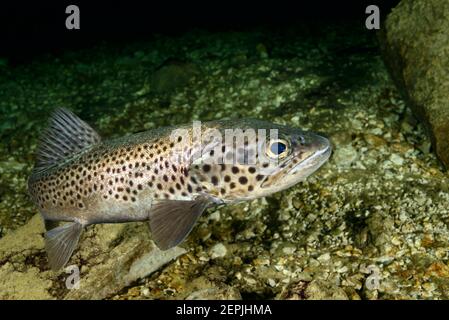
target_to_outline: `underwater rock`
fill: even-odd
[[[88,267],[85,276],[82,267],[81,271],[80,288],[76,290],[72,290],[63,298],[68,299],[102,299],[113,295],[123,288],[130,285],[135,281],[149,275],[180,255],[185,253],[186,251],[178,246],[166,251],[162,251],[156,247],[150,239],[147,225],[141,224],[135,225],[131,224],[122,226],[111,224],[105,225],[95,226],[93,243],[81,244],[80,246],[86,249],[80,253],[82,261],[88,261]],[[93,254],[97,257],[96,253],[88,248],[102,247],[97,259],[91,256]],[[86,260],[83,259],[82,255],[87,255]]]
[[[210,253],[212,259],[218,258],[222,258],[223,257],[227,254],[227,250],[226,246],[221,243],[218,243],[211,248]]]
[[[240,293],[237,289],[227,286],[222,286],[224,287],[210,288],[202,289],[191,293],[185,300],[241,300],[242,298]]]
[[[449,21],[449,2],[445,0],[402,0],[398,6],[388,15],[386,22],[379,34],[380,43],[386,63],[389,68],[393,78],[416,116],[426,127],[431,138],[434,149],[438,157],[447,168],[449,168],[449,120],[449,75],[447,71],[449,67],[449,43],[448,39]]]
[[[311,282],[301,281],[289,284],[288,286],[284,288],[277,298],[284,300],[348,300],[348,297],[344,290],[335,285],[331,284],[330,282],[326,282],[322,280],[312,280]]]
[[[160,66],[154,73],[151,78],[151,86],[153,90],[157,93],[170,93],[177,89],[186,85],[191,79],[200,74],[200,69],[196,65],[192,63],[184,62],[174,59],[169,59]]]
[[[343,289],[331,283],[320,280],[314,280],[309,284],[305,290],[305,294],[308,300],[348,300],[348,296]]]
[[[44,246],[44,241],[41,234],[44,229],[41,218],[36,214],[26,225],[16,231],[6,235],[0,241],[0,299],[51,299],[52,295],[48,292],[51,287],[52,283],[50,279],[40,272],[38,263],[36,263]],[[26,265],[32,261],[33,265]]]
[[[70,283],[70,272],[63,272],[55,273],[49,270],[43,240],[44,227],[39,215],[35,215],[26,225],[7,235],[0,240],[0,298],[7,299],[63,299],[101,299],[111,296],[140,278],[147,276],[184,253],[184,249],[178,247],[162,252],[151,241],[147,226],[143,223],[119,224],[110,224],[98,225],[88,228],[82,238],[79,249],[68,263],[69,267],[76,267],[80,265],[79,288],[68,289],[65,283]]]
[[[344,145],[334,151],[334,158],[337,163],[339,163],[342,168],[348,168],[357,161],[358,155],[357,151],[352,145],[348,144],[349,145]]]

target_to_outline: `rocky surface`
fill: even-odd
[[[184,249],[176,247],[163,252],[156,247],[149,237],[148,227],[142,224],[133,224],[97,225],[86,232],[80,242],[80,249],[70,261],[64,270],[59,272],[53,272],[48,269],[44,246],[43,236],[44,230],[42,220],[37,214],[23,227],[0,239],[0,299],[98,299],[107,298],[138,280],[151,274],[166,264],[185,253]],[[74,274],[72,267],[78,268],[80,282],[70,276]]]
[[[187,300],[241,300],[242,298],[238,290],[229,286],[225,286],[221,288],[211,288],[201,289],[197,291],[192,292],[189,296],[186,297]]]
[[[380,40],[387,65],[388,65],[395,80],[415,114],[425,126],[431,138],[435,152],[444,165],[449,169],[449,72],[449,20],[449,2],[445,0],[402,0],[398,6],[389,14],[385,24],[380,33]]]
[[[299,28],[291,32],[267,30],[211,34],[199,31],[174,38],[158,37],[147,43],[131,44],[119,50],[105,46],[55,57],[44,57],[29,64],[13,68],[8,66],[0,75],[0,114],[2,118],[0,134],[0,226],[0,293],[3,298],[23,298],[200,299],[205,297],[255,299],[373,299],[448,298],[449,284],[448,244],[449,234],[449,180],[430,148],[430,143],[421,124],[416,121],[389,77],[378,50],[374,34],[350,25],[339,25],[326,28]],[[71,291],[65,288],[66,273],[54,274],[48,270],[43,250],[42,225],[26,195],[26,178],[32,167],[37,133],[43,127],[51,109],[61,105],[71,108],[94,126],[106,138],[171,124],[185,123],[193,119],[209,120],[230,117],[253,117],[322,132],[331,138],[335,151],[329,162],[306,181],[286,191],[266,198],[212,210],[202,217],[188,239],[173,257],[144,270],[145,261],[154,261],[153,248],[145,223],[90,226],[70,263],[81,265],[80,289]],[[154,90],[154,74],[166,60],[174,58],[199,67],[202,75],[191,77],[167,91]]]

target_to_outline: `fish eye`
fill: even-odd
[[[281,158],[285,157],[288,153],[288,145],[287,141],[280,139],[279,140],[275,140],[271,141],[269,147],[267,151],[268,155],[272,158]]]

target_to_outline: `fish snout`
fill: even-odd
[[[332,145],[329,139],[326,137],[322,135],[318,134],[313,134],[313,139],[311,139],[311,145],[310,147],[314,150],[315,150],[316,154],[326,156],[330,156],[330,155],[332,151]]]

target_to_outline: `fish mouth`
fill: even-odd
[[[313,172],[326,162],[329,158],[332,152],[332,147],[330,143],[327,139],[322,137],[325,142],[324,147],[316,152],[312,155],[303,161],[297,164],[288,171],[289,174],[293,174],[298,172],[300,170],[310,171],[309,174]]]

